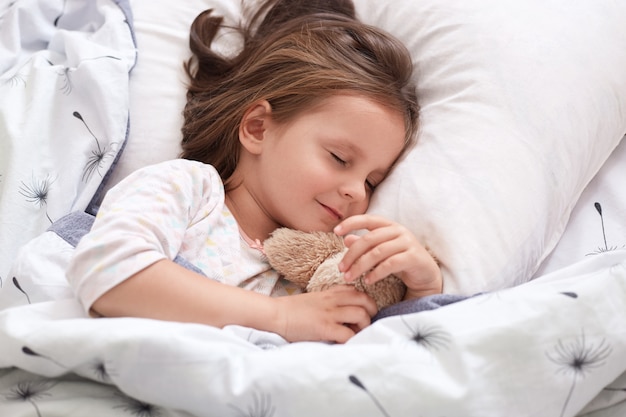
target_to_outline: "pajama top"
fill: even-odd
[[[177,159],[142,168],[127,177],[109,191],[102,202],[91,231],[82,238],[76,249],[67,271],[67,278],[87,312],[101,295],[141,270],[162,259],[174,260],[178,256],[197,268],[209,278],[228,285],[238,286],[264,294],[274,296],[288,295],[300,292],[299,287],[282,279],[268,264],[261,250],[240,232],[237,222],[225,204],[224,186],[217,172],[212,166],[195,161]],[[171,276],[172,285],[176,285],[176,276]]]

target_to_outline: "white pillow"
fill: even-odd
[[[182,112],[186,101],[186,88],[187,78],[182,65],[191,55],[188,44],[190,26],[197,15],[204,10],[212,8],[230,24],[238,22],[241,16],[241,5],[239,1],[221,0],[217,1],[205,0],[187,0],[183,2],[130,0],[133,16],[138,53],[137,63],[131,74],[130,91],[130,129],[129,138],[117,166],[105,188],[106,191],[137,168],[178,157],[181,151],[181,129],[183,122]],[[238,44],[236,39],[223,34],[214,42],[214,46],[225,53],[230,53]]]
[[[467,293],[510,286],[528,280],[559,240],[578,197],[626,132],[626,3],[607,0],[584,2],[529,0],[434,0],[381,2],[373,0],[357,1],[362,19],[388,29],[407,44],[413,54],[422,109],[419,143],[400,164],[377,194],[370,210],[401,221],[424,240],[442,261],[446,291]]]
[[[579,195],[626,132],[626,3],[604,0],[574,4],[566,0],[547,2],[540,0],[396,0],[390,3],[377,0],[356,0],[357,13],[364,21],[384,28],[406,43],[413,56],[422,111],[418,145],[405,157],[377,192],[370,210],[404,223],[426,243],[442,261],[446,293],[469,293],[506,287],[528,280],[541,262],[558,241]],[[164,1],[141,2],[132,2],[140,58],[131,77],[131,129],[129,141],[109,187],[140,166],[178,156],[185,90],[182,62],[189,54],[187,43],[190,22],[202,9],[211,8],[231,22],[239,20],[240,1],[196,0],[179,3]],[[226,52],[238,45],[227,36],[218,39],[217,45]]]

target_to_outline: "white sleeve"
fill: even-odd
[[[67,271],[67,277],[81,303],[88,312],[94,301],[107,291],[131,276],[163,258],[174,259],[178,253],[187,229],[197,220],[205,216],[223,202],[224,196],[223,186],[218,174],[212,166],[193,161],[179,159],[143,168],[130,175],[110,190],[104,198],[91,231],[83,237],[77,246]]]

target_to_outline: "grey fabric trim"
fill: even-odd
[[[424,297],[418,299],[408,300],[392,305],[382,309],[373,317],[372,322],[386,317],[404,314],[407,314],[431,310],[470,298],[470,296],[447,294],[438,294]]]
[[[53,223],[47,230],[55,233],[72,246],[75,247],[83,236],[90,230],[95,219],[93,215],[83,212],[76,211],[66,215]]]

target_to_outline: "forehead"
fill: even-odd
[[[373,99],[356,95],[343,94],[330,97],[321,101],[308,112],[324,135],[328,135],[328,139],[336,141],[337,145],[344,147],[348,150],[360,156],[368,156],[373,159],[382,160],[381,164],[389,166],[395,161],[405,147],[405,121],[402,113]]]

